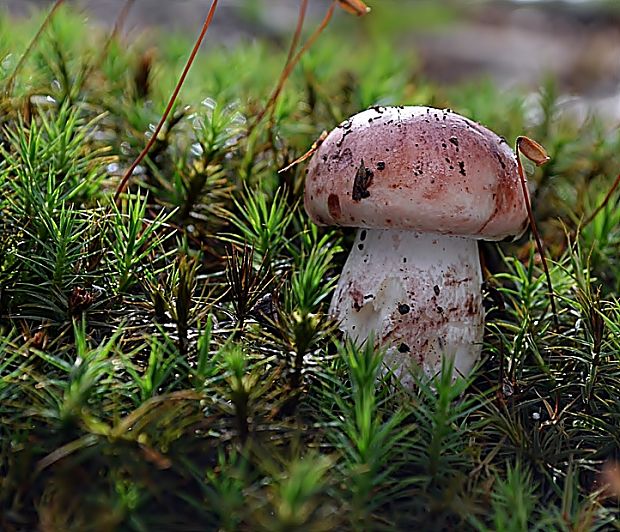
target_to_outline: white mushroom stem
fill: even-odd
[[[340,323],[345,334],[361,342],[373,333],[377,344],[387,347],[386,363],[400,378],[404,384],[411,383],[410,367],[421,366],[429,376],[440,372],[442,356],[454,357],[454,373],[467,375],[479,357],[482,345],[484,324],[481,291],[482,277],[476,240],[458,237],[418,233],[404,230],[378,229],[360,229],[337,286],[329,311]]]

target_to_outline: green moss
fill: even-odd
[[[524,105],[525,93],[498,91],[488,80],[457,87],[435,87],[418,74],[415,52],[399,52],[400,16],[377,4],[373,20],[338,19],[293,73],[272,118],[247,135],[248,125],[268,100],[286,52],[268,43],[243,44],[229,50],[211,46],[194,67],[172,117],[118,209],[111,200],[120,173],[145,145],[145,134],[157,121],[191,44],[183,37],[161,36],[153,55],[146,40],[104,46],[106,36],[83,25],[82,16],[62,10],[27,62],[10,97],[3,96],[0,137],[0,528],[4,530],[160,530],[507,529],[610,529],[620,516],[616,498],[600,495],[602,472],[610,475],[618,455],[620,427],[620,290],[618,193],[581,233],[576,225],[599,205],[620,167],[620,136],[594,119],[580,125],[558,114],[552,81],[540,91],[540,121],[531,121]],[[319,134],[355,112],[375,103],[429,104],[451,107],[483,122],[512,141],[520,134],[532,135],[550,150],[551,163],[531,176],[535,212],[551,255],[551,273],[559,305],[560,330],[553,329],[546,285],[530,239],[486,246],[488,318],[483,361],[473,377],[453,383],[446,372],[432,381],[417,375],[414,390],[404,390],[379,368],[382,354],[368,346],[342,345],[326,310],[351,238],[347,232],[318,229],[302,210],[304,164],[282,173],[276,171],[307,151]],[[11,22],[0,18],[0,76],[5,81],[36,28],[36,21]],[[453,12],[438,4],[410,5],[419,25],[450,22]]]

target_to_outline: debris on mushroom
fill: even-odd
[[[527,224],[527,212],[520,186],[515,155],[504,139],[479,124],[451,111],[424,107],[374,107],[348,119],[326,137],[311,159],[305,186],[305,209],[318,225],[334,225],[360,228],[336,289],[330,311],[347,335],[362,342],[373,332],[376,341],[387,348],[386,362],[406,384],[411,382],[411,366],[421,366],[429,376],[440,371],[442,356],[453,357],[455,372],[466,375],[479,358],[482,346],[484,322],[481,292],[482,281],[477,239],[498,240],[522,234]]]

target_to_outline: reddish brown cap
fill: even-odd
[[[479,124],[451,111],[424,107],[374,107],[350,118],[330,133],[314,155],[310,163],[305,187],[305,207],[309,215],[317,224],[372,228],[394,228],[495,240],[520,234],[526,226],[527,213],[518,175],[516,157],[504,139]]]

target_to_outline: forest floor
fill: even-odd
[[[611,106],[591,115],[566,112],[569,94],[599,102],[614,95],[617,69],[607,50],[617,46],[616,12],[544,12],[493,4],[493,9],[464,11],[461,2],[399,3],[400,11],[377,1],[373,12],[360,20],[339,9],[325,31],[293,71],[271,111],[263,113],[287,57],[291,18],[276,31],[267,14],[236,10],[240,37],[225,41],[225,27],[207,36],[211,43],[192,68],[177,104],[148,156],[130,177],[128,189],[114,198],[123,173],[151,138],[191,47],[198,15],[181,32],[134,29],[138,19],[128,21],[125,38],[109,38],[109,26],[86,24],[83,11],[61,9],[20,67],[20,60],[43,17],[0,18],[0,527],[7,532],[54,531],[333,530],[618,531],[620,515],[620,195],[615,186],[620,168],[620,135]],[[526,165],[533,214],[545,244],[544,261],[529,230],[518,241],[482,243],[486,321],[482,358],[472,374],[453,379],[448,356],[442,372],[428,376],[413,362],[406,387],[383,363],[384,348],[344,341],[329,313],[329,302],[355,236],[352,228],[314,226],[303,207],[306,163],[278,172],[307,151],[320,135],[361,110],[390,105],[419,105],[452,110],[487,126],[513,146],[522,134],[541,142],[550,156],[546,166]],[[415,184],[433,185],[433,168]],[[215,15],[224,21],[232,13],[227,7]],[[553,292],[542,270],[547,263]]]

